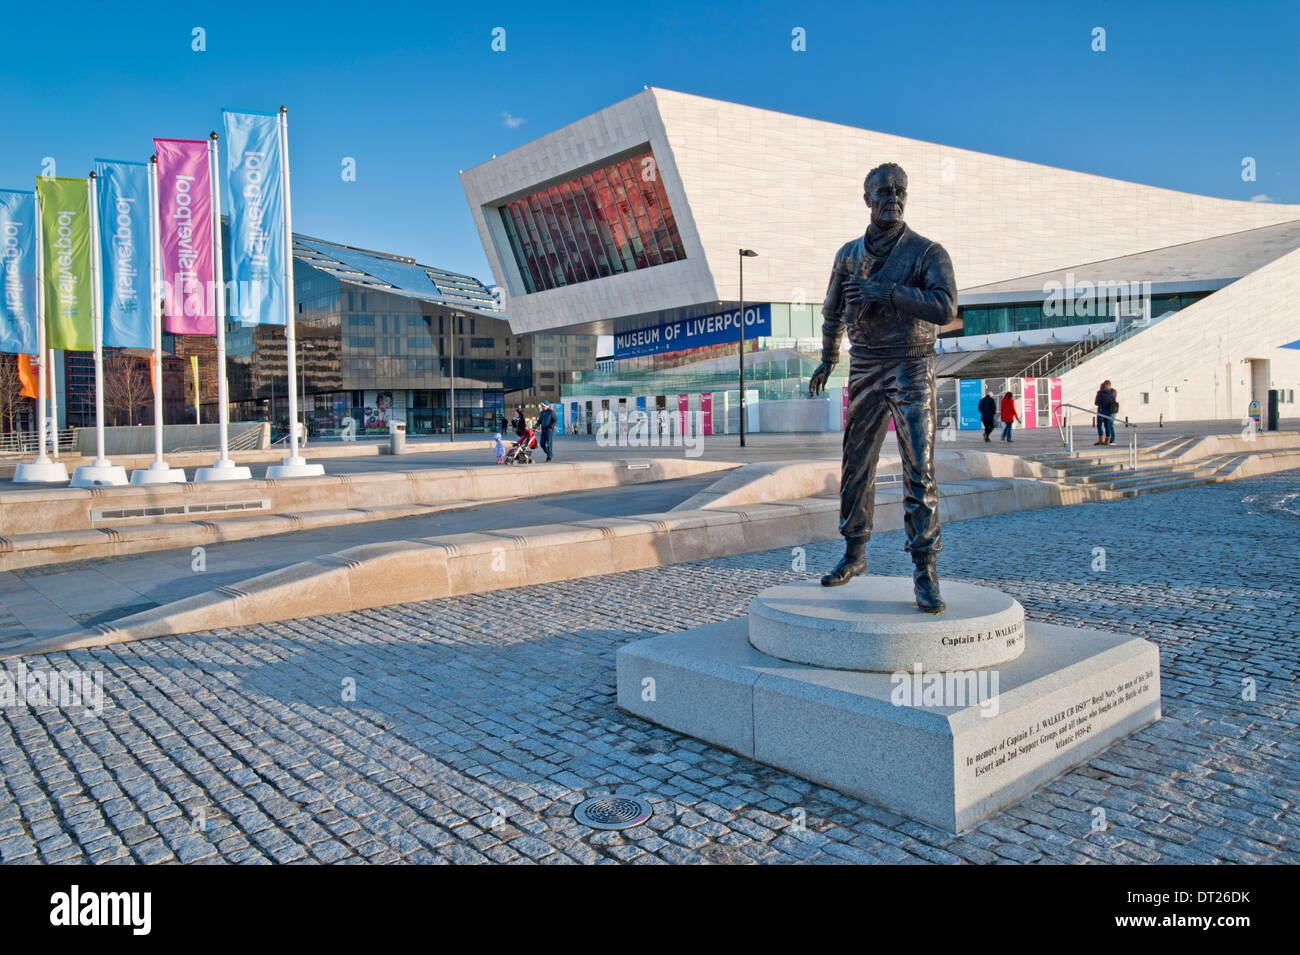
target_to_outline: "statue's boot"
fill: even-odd
[[[866,569],[865,552],[865,539],[846,538],[846,553],[830,573],[821,578],[822,586],[833,587],[845,584],[854,577],[863,573]]]
[[[947,606],[941,597],[936,570],[936,563],[934,554],[927,554],[915,560],[914,583],[914,592],[918,608],[926,613],[937,614],[943,613]]]

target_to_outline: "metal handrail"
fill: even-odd
[[[1121,419],[1114,415],[1102,413],[1096,410],[1068,403],[1059,403],[1051,407],[1053,415],[1057,423],[1058,432],[1069,454],[1074,454],[1072,410],[1078,410],[1102,419],[1109,419],[1113,422],[1121,424],[1130,430],[1129,456],[1129,470],[1137,471],[1137,427],[1126,419]],[[1061,414],[1064,408],[1066,413]]]
[[[22,454],[35,453],[39,446],[39,435],[33,431],[19,431],[0,436],[0,453],[13,453]],[[60,450],[71,450],[75,445],[76,428],[64,428],[53,433],[57,446],[52,448],[55,458]]]
[[[1049,351],[1028,365],[1017,374],[1011,377],[1020,378],[1026,378],[1030,377],[1035,378],[1043,376],[1035,374],[1030,374],[1037,366],[1044,363],[1048,359],[1052,357],[1053,353]]]

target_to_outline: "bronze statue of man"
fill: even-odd
[[[914,586],[917,605],[923,612],[940,613],[945,609],[936,574],[936,556],[942,547],[934,466],[937,409],[934,364],[936,329],[957,317],[957,292],[951,259],[943,247],[913,232],[902,219],[907,195],[907,175],[898,164],[887,163],[872,169],[865,181],[864,199],[871,213],[866,234],[847,243],[838,251],[823,308],[823,360],[810,379],[810,393],[820,395],[839,356],[841,336],[847,327],[850,344],[849,399],[843,446],[840,530],[846,541],[845,555],[821,583],[838,587],[866,570],[865,546],[873,528],[876,463],[891,419],[894,423],[903,466],[907,544],[915,566]]]

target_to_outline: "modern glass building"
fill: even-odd
[[[403,421],[412,434],[435,434],[449,431],[453,414],[457,432],[497,431],[505,406],[558,399],[559,367],[593,367],[595,355],[594,336],[514,335],[492,292],[476,279],[421,264],[412,259],[294,235],[298,388],[307,425],[311,434],[338,434],[350,427],[356,434],[387,432],[391,421]],[[286,360],[284,329],[269,325],[244,326],[231,322],[227,333],[228,371],[234,417],[267,419],[287,427]]]

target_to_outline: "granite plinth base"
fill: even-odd
[[[617,652],[618,706],[647,720],[955,833],[1014,803],[1058,775],[1160,717],[1159,654],[1155,645],[1141,638],[1030,622],[1022,654],[995,667],[935,674],[914,668],[893,673],[838,670],[784,661],[757,651],[750,643],[749,617],[629,643]]]

